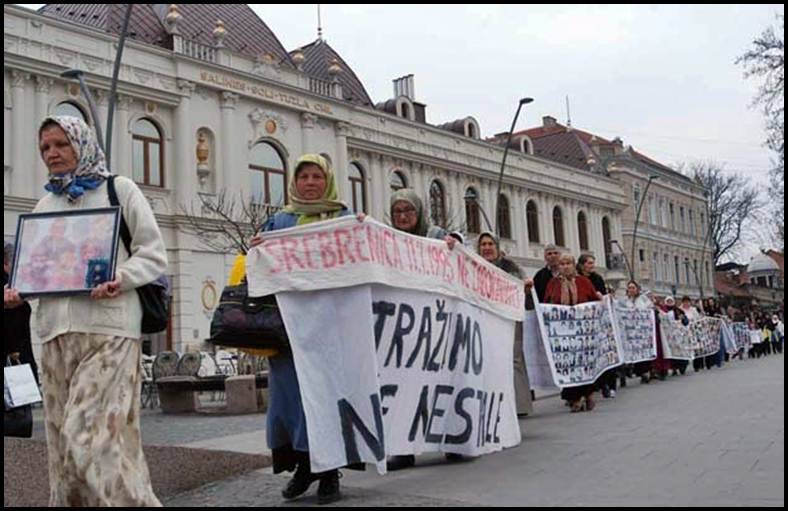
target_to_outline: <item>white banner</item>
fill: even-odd
[[[285,291],[312,291],[375,283],[457,298],[514,321],[522,321],[525,299],[522,281],[497,268],[459,244],[451,251],[444,241],[423,238],[395,230],[368,217],[363,223],[354,217],[343,218],[265,233],[263,243],[249,251],[247,259],[247,271],[250,296],[264,296]]]
[[[730,325],[734,335],[737,351],[743,349],[747,351],[751,348],[751,338],[749,328],[746,322],[734,322]]]
[[[523,351],[530,385],[532,388],[547,389],[556,389],[556,384],[553,378],[553,373],[550,362],[547,355],[540,331],[537,315],[535,311],[526,311],[525,316],[523,338]]]
[[[616,331],[619,337],[623,352],[623,363],[632,363],[657,359],[656,328],[655,311],[652,305],[648,302],[633,304],[629,301],[613,300]]]
[[[736,344],[735,335],[731,326],[727,321],[723,320],[721,333],[725,348],[727,353],[731,355],[735,354],[739,350]]]
[[[695,358],[695,342],[689,328],[685,326],[678,320],[674,319],[673,312],[666,314],[660,313],[660,319],[661,337],[663,345],[663,354],[666,359],[684,360],[691,361]]]
[[[722,319],[713,317],[706,317],[690,322],[689,328],[695,340],[695,358],[713,355],[720,351],[721,345],[721,341]]]
[[[562,388],[591,384],[606,370],[622,364],[622,349],[615,334],[609,296],[602,301],[570,306],[542,304],[534,297],[544,346],[550,360],[555,384]]]
[[[513,360],[514,322],[455,298],[377,285],[367,285],[323,291],[278,293],[277,298],[291,343],[307,422],[312,470],[320,472],[358,462],[376,463],[379,473],[385,473],[386,456],[438,451],[478,456],[517,445],[521,438],[515,405],[513,383]]]

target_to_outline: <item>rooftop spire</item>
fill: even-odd
[[[317,29],[318,35],[318,40],[322,40],[322,30],[321,15],[320,4],[317,4],[318,25]]]

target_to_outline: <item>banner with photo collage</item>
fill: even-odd
[[[721,340],[723,319],[713,317],[705,317],[694,321],[690,322],[689,328],[692,336],[695,341],[695,357],[698,358],[713,355],[719,352],[721,348]]]
[[[629,301],[613,300],[613,306],[615,314],[617,332],[623,349],[623,363],[634,363],[656,359],[657,355],[655,310],[648,300],[643,304],[633,304]]]
[[[730,325],[733,332],[737,350],[743,350],[747,351],[751,348],[752,340],[749,328],[746,322],[734,322]]]
[[[549,359],[554,381],[561,388],[574,387],[593,383],[607,369],[621,365],[623,361],[623,352],[615,332],[611,301],[610,297],[605,297],[604,301],[593,302],[572,306],[540,304],[534,293],[538,322],[545,351]]]
[[[660,313],[659,322],[660,326],[664,357],[668,359],[693,361],[695,357],[695,341],[689,328],[681,323],[681,321],[676,320],[672,312],[666,314]]]

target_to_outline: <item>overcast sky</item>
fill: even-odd
[[[712,159],[767,185],[771,154],[762,145],[765,136],[761,111],[749,107],[760,83],[754,79],[745,80],[735,60],[767,26],[776,25],[776,13],[784,13],[784,5],[656,6],[522,5],[322,5],[323,36],[354,70],[376,103],[393,97],[392,78],[414,73],[416,100],[427,104],[427,120],[433,125],[471,115],[479,121],[484,137],[508,130],[520,97],[531,96],[536,100],[521,112],[518,130],[539,125],[544,114],[566,123],[566,95],[570,99],[572,126],[610,138],[618,136],[641,152],[667,164]],[[317,5],[250,5],[274,32],[288,51],[313,41],[317,35]]]

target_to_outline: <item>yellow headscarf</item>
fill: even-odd
[[[336,217],[338,213],[347,208],[346,204],[338,199],[338,195],[335,177],[326,160],[318,154],[307,154],[300,157],[297,162],[289,184],[288,191],[289,205],[284,208],[284,212],[299,214],[297,225],[301,225]],[[315,200],[307,200],[299,197],[296,186],[296,180],[298,172],[302,166],[307,164],[313,164],[319,167],[323,172],[327,181],[326,189],[322,198]]]

